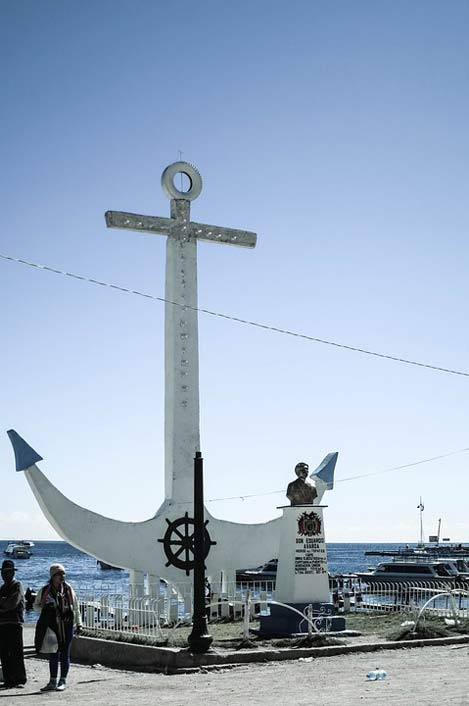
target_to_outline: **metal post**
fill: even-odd
[[[308,637],[312,639],[313,633],[312,619],[313,617],[313,608],[312,604],[309,604],[307,609],[308,625]]]
[[[452,614],[455,621],[455,622],[456,627],[459,623],[458,617],[458,613],[454,596],[453,590],[451,590],[450,595],[450,605]]]
[[[250,634],[250,617],[251,599],[250,590],[248,590],[246,596],[244,608],[243,634],[243,641],[249,642]]]
[[[194,587],[193,628],[188,638],[190,650],[195,653],[203,653],[209,650],[213,638],[208,632],[205,603],[205,532],[203,490],[203,459],[200,451],[197,451],[194,460],[194,574],[193,583]]]

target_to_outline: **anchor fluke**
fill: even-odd
[[[328,490],[333,489],[334,476],[334,472],[337,461],[338,456],[338,452],[332,452],[327,455],[311,476],[319,478],[326,484]]]
[[[313,480],[315,484],[317,493],[316,504],[320,503],[326,490],[330,490],[333,489],[334,481],[334,472],[338,456],[338,452],[332,452],[327,455],[316,469],[311,475],[311,480]]]
[[[23,471],[29,468],[39,461],[44,459],[30,446],[23,439],[15,430],[12,429],[7,431],[9,437],[12,444],[15,456],[16,468],[17,472]]]

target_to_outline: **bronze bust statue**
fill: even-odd
[[[287,488],[286,495],[292,505],[312,504],[318,494],[315,485],[306,480],[308,476],[309,468],[308,464],[300,461],[295,468],[295,472],[298,477],[297,480],[290,482]]]

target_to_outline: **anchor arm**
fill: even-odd
[[[165,501],[153,518],[140,522],[125,522],[102,516],[75,503],[60,492],[35,464],[42,458],[14,430],[8,432],[15,452],[16,468],[24,472],[27,481],[45,517],[62,538],[78,549],[113,566],[147,572],[175,581],[181,581],[180,569],[166,566],[166,555],[156,538],[164,536],[167,530],[176,520],[175,509],[170,501]],[[215,519],[206,509],[205,514],[211,539],[215,541],[207,558],[207,570],[210,575],[219,577],[221,569],[232,569],[256,565],[276,556],[278,551],[280,526],[278,518],[269,522],[257,525],[246,525]]]
[[[257,240],[257,234],[253,232],[210,225],[191,222],[191,234],[199,240],[214,242],[218,242],[231,245],[243,247],[254,248]]]
[[[106,224],[108,228],[127,229],[150,233],[154,234],[171,235],[172,230],[178,225],[174,219],[152,216],[148,216],[124,212],[108,211],[105,214]]]

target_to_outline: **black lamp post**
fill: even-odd
[[[205,558],[206,554],[205,541],[205,533],[203,487],[203,460],[201,452],[197,450],[194,460],[194,567],[193,590],[193,629],[188,637],[189,649],[195,653],[204,653],[209,649],[213,639],[208,632],[205,601]]]

